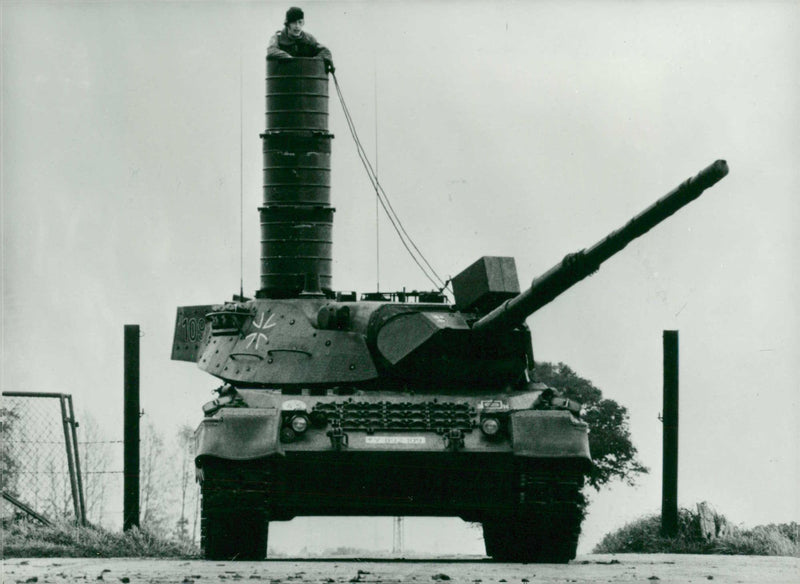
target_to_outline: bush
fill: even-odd
[[[82,527],[67,523],[45,526],[33,522],[16,520],[12,522],[4,522],[0,528],[0,541],[3,541],[3,554],[4,558],[15,557],[136,557],[191,558],[198,557],[199,553],[195,545],[163,539],[135,528],[123,533],[116,533],[92,526]]]
[[[732,527],[723,515],[714,515],[718,535],[714,537],[704,537],[700,525],[700,515],[688,509],[680,509],[679,514],[678,536],[672,538],[661,536],[661,519],[659,515],[650,515],[632,522],[605,536],[595,548],[592,553],[679,553],[702,554],[753,555],[771,555],[800,557],[799,527],[797,523],[783,524],[773,524],[747,529]]]
[[[752,529],[733,533],[714,542],[714,553],[737,555],[768,555],[800,557],[800,545],[797,540],[797,523],[759,526]],[[794,532],[790,532],[793,524]]]

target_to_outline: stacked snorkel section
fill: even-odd
[[[260,298],[321,297],[330,292],[332,283],[332,227],[334,210],[330,205],[331,135],[328,131],[328,79],[323,60],[314,58],[294,58],[282,60],[267,60],[266,95],[266,132],[262,134],[264,163],[264,185],[263,206],[259,208],[261,229],[261,286],[256,295]]]

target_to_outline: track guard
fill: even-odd
[[[556,459],[574,459],[584,461],[588,467],[591,463],[588,435],[588,425],[567,411],[528,410],[515,412],[510,415],[510,431],[514,455],[533,458]]]
[[[223,408],[215,417],[206,418],[202,421],[195,434],[196,455],[199,462],[202,457],[210,456],[228,460],[250,460],[283,453],[279,439],[281,420],[279,409],[273,408],[260,408],[256,409],[240,408]]]

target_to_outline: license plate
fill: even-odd
[[[396,445],[400,444],[405,445],[422,445],[426,443],[426,438],[423,436],[367,436],[365,439],[367,445]]]

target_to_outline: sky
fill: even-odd
[[[603,534],[659,507],[661,471],[662,330],[680,330],[680,504],[709,501],[737,524],[800,521],[800,321],[798,317],[800,189],[800,5],[796,2],[452,2],[305,2],[306,29],[332,50],[344,98],[391,202],[414,240],[440,274],[454,275],[483,255],[514,256],[523,287],[570,252],[588,247],[718,157],[729,161],[730,176],[529,319],[537,360],[566,363],[628,409],[633,440],[650,472],[633,487],[617,483],[593,496],[579,550],[587,551]],[[196,425],[217,381],[191,365],[169,360],[176,306],[222,302],[239,290],[240,276],[249,295],[259,286],[258,208],[261,198],[261,133],[264,128],[264,58],[269,37],[280,28],[288,4],[273,2],[18,2],[2,0],[2,14],[2,390],[71,392],[79,410],[97,419],[110,434],[121,433],[123,324],[140,324],[144,418],[169,435],[181,424]],[[428,288],[428,283],[404,251],[385,219],[376,219],[375,199],[331,84],[332,203],[335,208],[333,288],[362,291]],[[271,546],[289,551],[330,547],[333,532],[362,547],[391,548],[391,519],[300,520],[271,528]],[[406,546],[443,553],[483,551],[479,532],[454,520],[407,519]]]

